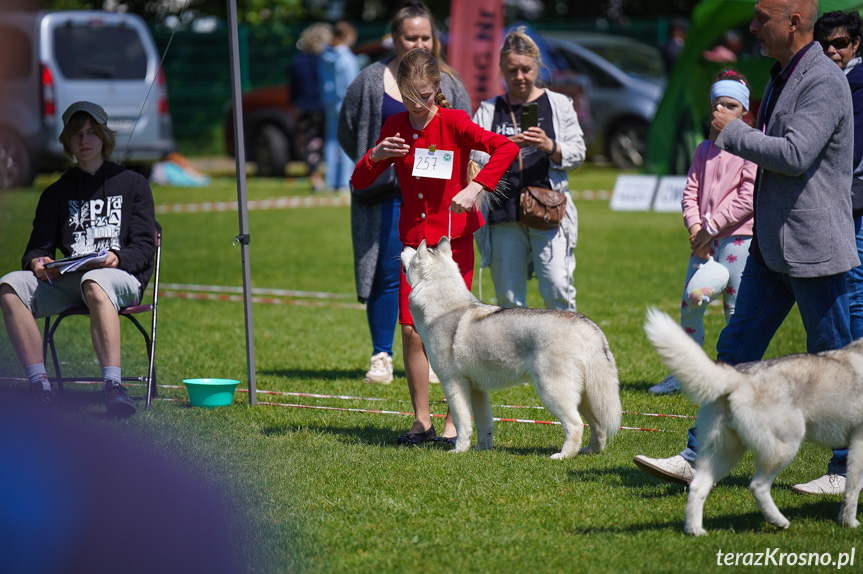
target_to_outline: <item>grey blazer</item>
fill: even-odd
[[[740,120],[729,121],[715,142],[718,147],[753,162],[759,166],[754,208],[757,241],[765,262],[771,270],[797,277],[819,277],[838,274],[860,265],[851,210],[851,194],[854,126],[851,95],[847,80],[839,67],[828,58],[816,43],[803,55],[777,100],[765,134]],[[756,125],[760,126],[773,83],[772,79],[767,85]]]
[[[354,162],[358,162],[376,143],[382,126],[382,108],[384,92],[384,70],[390,60],[369,65],[361,71],[348,88],[339,116],[337,135],[341,147]],[[358,301],[365,302],[370,295],[380,251],[380,238],[382,223],[381,206],[366,206],[351,202],[351,228],[354,258],[355,280]],[[447,73],[442,73],[441,89],[453,108],[461,109],[470,114],[471,110],[470,100],[462,83],[454,80]]]

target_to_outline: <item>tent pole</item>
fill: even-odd
[[[249,246],[250,240],[248,220],[246,185],[244,135],[243,127],[242,92],[238,32],[238,22],[236,0],[227,0],[229,37],[230,43],[233,115],[239,222],[239,234],[235,240],[240,245],[242,265],[246,340],[246,345],[249,405],[257,404],[256,391],[254,335],[251,294],[251,282],[249,258]]]

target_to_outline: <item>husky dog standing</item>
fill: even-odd
[[[489,391],[532,381],[543,404],[562,424],[566,438],[562,450],[550,458],[561,459],[574,456],[581,447],[584,424],[579,413],[583,415],[591,429],[589,445],[581,452],[600,453],[617,432],[622,415],[617,368],[604,333],[594,322],[577,312],[518,308],[506,309],[484,304],[469,292],[452,256],[449,240],[443,237],[436,249],[428,249],[424,241],[417,250],[405,246],[401,258],[411,290],[409,302],[416,328],[425,346],[432,367],[440,378],[457,430],[455,452],[464,452],[470,447],[472,406],[478,434],[478,449],[492,448],[493,425]]]
[[[715,362],[666,314],[650,308],[644,330],[663,362],[679,380],[687,397],[701,405],[697,422],[697,431],[700,444],[694,478],[690,484],[686,509],[685,532],[694,535],[703,535],[702,519],[704,502],[715,482],[726,476],[748,449],[754,450],[756,471],[750,485],[755,500],[768,522],[779,528],[788,528],[789,522],[776,506],[770,494],[770,488],[777,474],[792,462],[804,438],[834,449],[850,444],[845,494],[838,518],[839,522],[853,528],[859,525],[856,517],[859,493],[863,479],[863,339],[859,339],[842,349],[814,354],[800,354],[733,366]]]

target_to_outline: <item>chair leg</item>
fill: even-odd
[[[59,393],[63,393],[63,381],[54,339],[54,334],[64,316],[59,315],[52,325],[49,316],[45,320],[45,329],[43,339],[43,356],[47,357],[47,351],[50,350],[51,355],[54,368],[54,374],[56,379],[57,387]]]

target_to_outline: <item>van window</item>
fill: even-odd
[[[119,26],[80,25],[69,23],[54,29],[54,53],[62,75],[70,79],[142,80],[146,78],[147,66],[146,54],[137,31],[131,28]]]
[[[19,79],[24,79],[29,76],[32,65],[32,48],[30,40],[26,34],[19,29],[11,26],[0,25],[0,79],[6,80]]]

